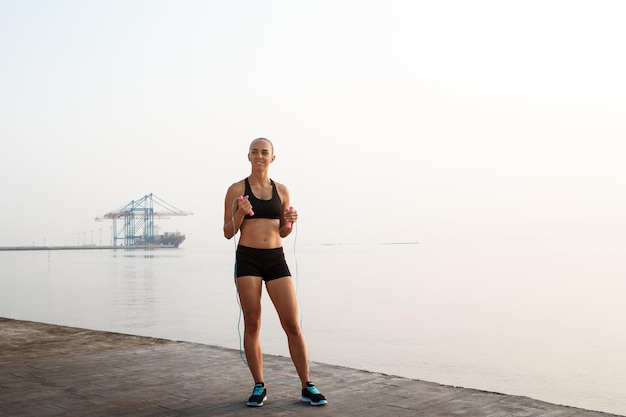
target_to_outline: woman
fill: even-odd
[[[224,224],[224,236],[229,240],[240,230],[240,237],[236,255],[236,284],[244,318],[244,349],[248,365],[255,382],[253,392],[248,401],[247,406],[262,406],[267,397],[263,373],[263,360],[260,339],[262,281],[265,281],[266,289],[277,311],[282,327],[287,335],[290,354],[302,384],[302,400],[314,405],[322,405],[328,402],[310,380],[309,375],[307,346],[298,322],[298,309],[294,284],[282,250],[282,239],[292,232],[291,224],[297,221],[298,213],[291,208],[288,189],[283,185],[272,181],[269,176],[269,166],[275,159],[273,145],[268,139],[259,138],[252,141],[247,155],[252,167],[250,176],[230,186],[225,197]]]

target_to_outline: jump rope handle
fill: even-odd
[[[287,228],[291,228],[292,224],[292,222],[288,221],[285,224],[285,225]],[[293,209],[293,208],[291,205],[289,208],[289,211],[292,211]]]
[[[248,214],[251,216],[254,216],[254,213],[252,209],[251,208]],[[243,196],[239,196],[238,199],[239,201],[243,201],[244,197]]]

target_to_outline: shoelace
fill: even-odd
[[[255,385],[255,387],[253,391],[253,395],[261,396],[263,394],[264,386],[260,385]]]

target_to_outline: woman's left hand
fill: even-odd
[[[298,213],[296,209],[290,208],[291,209],[284,212],[285,221],[288,222],[292,222],[290,223],[296,222],[298,218]]]

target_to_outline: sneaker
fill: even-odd
[[[255,407],[259,407],[263,406],[265,400],[267,400],[267,392],[263,382],[255,384],[252,395],[249,398],[247,402],[247,406]]]
[[[320,392],[312,382],[308,382],[306,388],[302,389],[302,393],[301,400],[305,402],[309,402],[310,404],[315,406],[319,405],[323,405],[327,403],[326,398]]]

